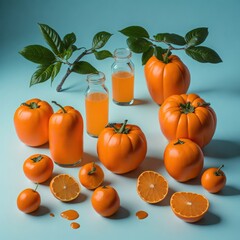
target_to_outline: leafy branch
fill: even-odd
[[[118,31],[127,37],[127,45],[133,52],[142,54],[142,65],[145,65],[149,58],[153,56],[153,55],[163,62],[168,63],[169,57],[172,53],[173,50],[184,50],[186,54],[195,60],[199,62],[206,63],[218,63],[223,61],[218,54],[212,49],[208,47],[204,46],[198,46],[205,41],[208,35],[208,28],[204,27],[194,29],[186,33],[186,35],[184,36],[172,33],[159,33],[155,35],[151,38],[147,30],[142,27],[138,26],[131,26]],[[160,43],[166,45],[166,48],[159,46]]]
[[[94,54],[96,59],[101,60],[112,57],[112,53],[107,50],[98,50],[104,47],[107,42],[112,35],[110,33],[103,31],[99,32],[93,37],[92,42],[92,47],[88,49],[84,47],[79,47],[79,48],[75,45],[76,39],[76,35],[73,33],[66,34],[62,39],[56,31],[52,28],[45,24],[39,24],[41,32],[44,38],[50,49],[47,48],[41,45],[30,45],[25,47],[19,52],[23,57],[32,62],[38,64],[37,69],[33,74],[30,81],[30,86],[47,81],[47,80],[51,79],[51,84],[56,77],[64,64],[68,66],[68,67],[66,72],[56,90],[61,91],[64,83],[68,76],[73,72],[80,74],[85,74],[96,73],[99,71],[89,63],[85,61],[80,61],[83,57],[90,54]],[[70,62],[70,57],[71,59],[73,53],[78,51],[82,52],[78,56],[74,61]]]

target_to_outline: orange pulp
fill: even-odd
[[[95,93],[91,93],[87,96],[85,101],[86,115],[86,119],[87,133],[92,136],[97,137],[108,123],[108,95],[104,93],[96,92]]]
[[[134,76],[132,73],[124,71],[120,71],[112,74],[112,87],[113,101],[117,103],[130,103],[134,98]]]

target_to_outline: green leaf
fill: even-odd
[[[150,45],[149,49],[142,54],[142,65],[145,65],[149,59],[150,58],[152,57],[154,52],[154,48],[151,46]]]
[[[47,25],[45,24],[39,24],[41,31],[46,41],[51,48],[54,53],[59,56],[63,53],[64,49],[64,45],[60,37],[56,31]]]
[[[68,46],[70,47],[66,50],[64,52],[65,59],[68,60],[72,55],[73,51],[72,46]]]
[[[120,32],[126,36],[130,37],[143,38],[149,38],[149,34],[148,34],[147,30],[142,27],[138,26],[131,26],[126,28],[125,28],[119,31]]]
[[[222,60],[218,54],[213,50],[210,48],[202,46],[198,46],[196,47],[190,47],[185,50],[185,51],[188,55],[194,59],[199,62],[206,63],[217,63],[222,62]]]
[[[50,77],[51,77],[54,66],[54,64],[50,64],[52,65],[40,65],[38,68],[33,74],[31,78],[30,84],[30,88],[33,85],[47,81]]]
[[[137,53],[142,53],[148,50],[149,48],[152,44],[152,43],[147,40],[143,38],[141,38],[129,37],[127,40],[128,47],[134,52]]]
[[[67,49],[71,46],[76,42],[76,35],[72,32],[73,33],[66,34],[63,39],[63,44],[64,42],[65,49]]]
[[[109,32],[101,31],[103,32],[99,32],[93,37],[92,46],[93,49],[99,49],[103,47],[107,42],[112,35],[113,34],[107,33]]]
[[[186,44],[186,43],[185,39],[181,36],[177,34],[169,33],[158,33],[158,34],[154,36],[155,40],[161,42],[165,42],[171,44],[179,45],[182,46]]]
[[[73,70],[72,68],[73,72],[75,72],[81,74],[87,74],[94,73],[98,73],[97,69],[96,69],[89,63],[85,61],[80,61],[78,62],[73,65]]]
[[[113,57],[113,56],[111,52],[107,50],[97,51],[95,49],[94,54],[97,60],[102,60],[108,58]]]
[[[40,45],[30,45],[25,47],[19,52],[24,58],[25,58],[30,61],[35,63],[42,64],[48,64],[54,62],[56,59],[54,54],[48,49]]]
[[[51,81],[52,83],[54,79],[58,74],[61,68],[62,64],[62,62],[56,62],[54,65],[51,76]]]
[[[185,39],[189,47],[191,46],[195,46],[199,45],[204,42],[208,35],[208,28],[204,27],[200,28],[197,28],[190,31],[185,35]]]
[[[166,53],[166,49],[164,49],[158,46],[155,46],[154,53],[154,54],[158,60],[159,59],[161,61],[163,61],[163,54]]]

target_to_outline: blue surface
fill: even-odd
[[[105,0],[101,1],[53,0],[44,1],[16,0],[0,0],[1,35],[0,40],[0,96],[1,102],[0,125],[1,145],[0,143],[1,164],[0,184],[1,188],[0,207],[0,239],[59,239],[145,239],[149,238],[162,239],[237,239],[239,233],[240,173],[240,129],[239,124],[240,110],[240,71],[239,62],[240,46],[239,42],[240,34],[240,2],[236,0],[169,1],[145,0],[132,1],[128,0],[115,1]],[[209,27],[209,34],[206,45],[216,50],[224,61],[220,64],[202,64],[194,61],[182,53],[178,54],[188,67],[192,76],[189,92],[197,93],[213,106],[218,118],[218,124],[213,140],[204,150],[205,158],[204,168],[223,164],[227,179],[227,185],[220,194],[210,194],[201,187],[198,179],[186,184],[178,183],[168,176],[163,166],[162,155],[167,142],[161,133],[158,122],[158,106],[153,103],[147,90],[139,55],[133,55],[136,71],[135,96],[139,104],[128,107],[119,107],[110,102],[110,122],[121,122],[125,119],[140,126],[145,133],[148,141],[148,153],[145,161],[136,171],[122,176],[115,175],[104,169],[106,182],[116,188],[121,198],[121,208],[117,215],[109,219],[100,217],[92,209],[90,199],[92,192],[83,188],[79,200],[67,204],[60,202],[51,195],[47,183],[38,187],[42,198],[42,204],[39,211],[31,215],[24,214],[17,209],[16,200],[18,193],[23,189],[35,186],[24,175],[22,169],[23,161],[32,154],[37,153],[49,154],[49,148],[31,148],[26,146],[17,138],[13,124],[13,114],[20,103],[34,97],[48,101],[55,100],[64,105],[71,105],[79,110],[85,119],[84,98],[85,84],[85,76],[72,74],[64,86],[67,90],[58,94],[55,89],[59,82],[62,71],[51,87],[49,82],[28,88],[30,77],[36,66],[17,54],[24,46],[35,43],[44,44],[37,22],[48,24],[57,30],[61,36],[70,32],[75,32],[78,38],[78,44],[87,47],[91,46],[91,39],[96,32],[104,30],[114,34],[106,46],[111,51],[118,47],[126,47],[125,38],[116,31],[130,25],[140,25],[146,28],[152,35],[161,32],[172,32],[182,34],[196,27]],[[210,200],[210,209],[204,219],[195,224],[188,224],[175,217],[169,206],[169,200],[173,191],[191,191],[204,194]],[[170,188],[167,198],[160,204],[150,205],[142,201],[136,193],[136,178],[144,170],[156,170],[167,178]],[[85,153],[83,163],[97,159],[95,146],[97,140],[90,137],[85,134],[84,141]],[[77,210],[81,216],[77,220],[81,226],[77,231],[70,228],[70,222],[60,217],[61,212],[71,208]],[[90,61],[107,76],[107,85],[111,93],[110,71],[111,59],[101,62],[89,57]],[[54,173],[69,173],[77,178],[79,168],[62,168],[55,166]],[[134,216],[137,210],[146,210],[150,216],[141,222]],[[54,218],[49,216],[50,211],[55,214]]]

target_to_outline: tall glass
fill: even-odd
[[[88,87],[86,91],[85,98],[86,120],[86,124],[87,132],[90,136],[94,137],[98,137],[101,132],[105,127],[108,123],[109,101],[108,90],[106,86],[105,85],[105,77],[104,73],[100,72],[96,74],[92,74],[88,75],[87,79],[88,83]]]
[[[129,105],[133,103],[134,99],[134,65],[131,60],[132,53],[131,52],[128,48],[119,48],[114,51],[114,60],[115,60],[111,67],[112,75],[112,94],[113,102],[119,105]]]

